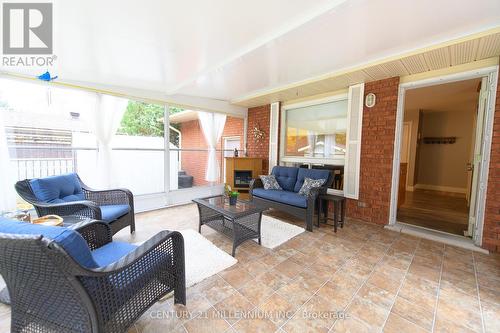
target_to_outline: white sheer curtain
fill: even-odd
[[[127,99],[120,98],[112,96],[98,94],[97,99],[96,106],[94,111],[91,128],[96,137],[98,145],[97,166],[98,175],[97,179],[99,187],[104,188],[109,188],[114,185],[112,177],[112,173],[113,167],[111,143],[114,136],[119,126],[128,103]]]
[[[210,182],[214,182],[218,181],[219,177],[219,169],[217,160],[216,155],[216,147],[217,143],[221,138],[224,128],[226,120],[226,115],[217,113],[198,112],[199,121],[201,125],[202,129],[206,142],[209,147],[209,152],[208,156],[205,180]]]
[[[14,210],[16,206],[16,197],[14,187],[15,180],[14,173],[13,169],[11,165],[9,153],[7,145],[7,140],[5,130],[4,111],[0,109],[0,190],[0,212],[6,212]]]
[[[324,137],[324,157],[327,158],[335,154],[335,151],[334,151],[336,143],[336,138],[335,134],[326,134]]]
[[[315,149],[316,145],[316,135],[314,131],[307,130],[307,140],[309,148],[308,150],[310,155],[310,156],[314,156]]]

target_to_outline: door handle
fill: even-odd
[[[471,163],[467,163],[467,165],[466,170],[469,171],[473,171],[474,169],[474,165]]]

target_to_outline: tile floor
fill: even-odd
[[[144,314],[129,332],[211,332],[277,332],[281,333],[332,332],[500,332],[500,255],[489,256],[389,231],[379,226],[349,220],[345,227],[334,234],[332,227],[324,226],[312,233],[306,232],[270,251],[249,241],[238,248],[236,256],[239,261],[236,265],[188,289],[187,294],[187,306],[173,305],[171,298],[160,301]],[[197,229],[197,208],[193,205],[187,205],[137,215],[137,233],[132,236],[125,230],[116,235],[116,239],[135,242],[147,239],[161,229],[179,230],[189,228]],[[201,233],[225,251],[230,251],[232,245],[225,237],[207,228]],[[8,331],[9,319],[9,307],[0,306],[0,332]],[[296,223],[294,219],[272,211],[274,216]]]

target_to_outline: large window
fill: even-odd
[[[225,157],[233,156],[235,148],[243,154],[241,143],[243,141],[244,119],[222,115],[214,115],[214,118],[210,117],[211,113],[205,114],[195,111],[187,110],[180,112],[170,112],[170,172],[178,177],[170,180],[170,190],[180,190],[200,186],[206,186],[212,184],[223,184],[225,177]],[[202,126],[203,121],[210,121],[210,126]],[[212,143],[207,141],[211,137]]]
[[[175,190],[191,189],[192,195],[203,196],[214,194],[224,181],[224,157],[231,155],[238,146],[231,140],[243,142],[244,133],[244,119],[216,113],[192,111],[134,100],[98,93],[61,87],[51,84],[0,79],[0,163],[0,170],[9,169],[6,183],[13,184],[19,180],[77,172],[86,184],[95,188],[111,188],[122,187],[130,189],[136,196],[141,196],[138,201],[139,206],[159,208],[166,202],[185,202],[191,198],[181,192],[171,193]],[[18,208],[26,206],[18,197]],[[178,199],[169,201],[168,194]],[[10,197],[14,196],[12,185]],[[147,200],[156,202],[150,205]]]
[[[322,159],[343,158],[346,151],[347,111],[348,106],[347,99],[342,99],[337,101],[294,108],[289,108],[284,110],[285,128],[285,146],[284,157],[294,157],[320,158]]]

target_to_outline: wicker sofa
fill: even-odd
[[[274,175],[282,190],[268,190],[264,189],[261,179],[253,179],[250,185],[250,199],[255,202],[264,206],[284,211],[305,220],[307,231],[313,231],[313,218],[319,194],[326,193],[327,189],[332,183],[333,179],[329,170],[319,169],[311,169],[291,167],[275,166],[270,174]],[[326,179],[326,182],[320,188],[312,188],[308,196],[299,195],[298,193],[304,182],[305,178],[318,179]]]
[[[95,190],[85,185],[76,173],[70,173],[61,175],[42,178],[28,179],[17,182],[15,186],[17,192],[24,200],[33,205],[39,217],[40,216],[54,214],[62,216],[75,215],[86,217],[97,220],[101,220],[109,223],[113,234],[130,225],[131,234],[135,231],[135,221],[133,195],[128,189]]]
[[[4,278],[10,295],[11,309],[11,332],[125,332],[152,305],[168,293],[174,291],[175,303],[186,304],[184,246],[182,234],[176,232],[162,231],[138,247],[128,243],[113,241],[109,224],[100,221],[88,222],[75,229],[37,225],[0,218],[0,273]]]

